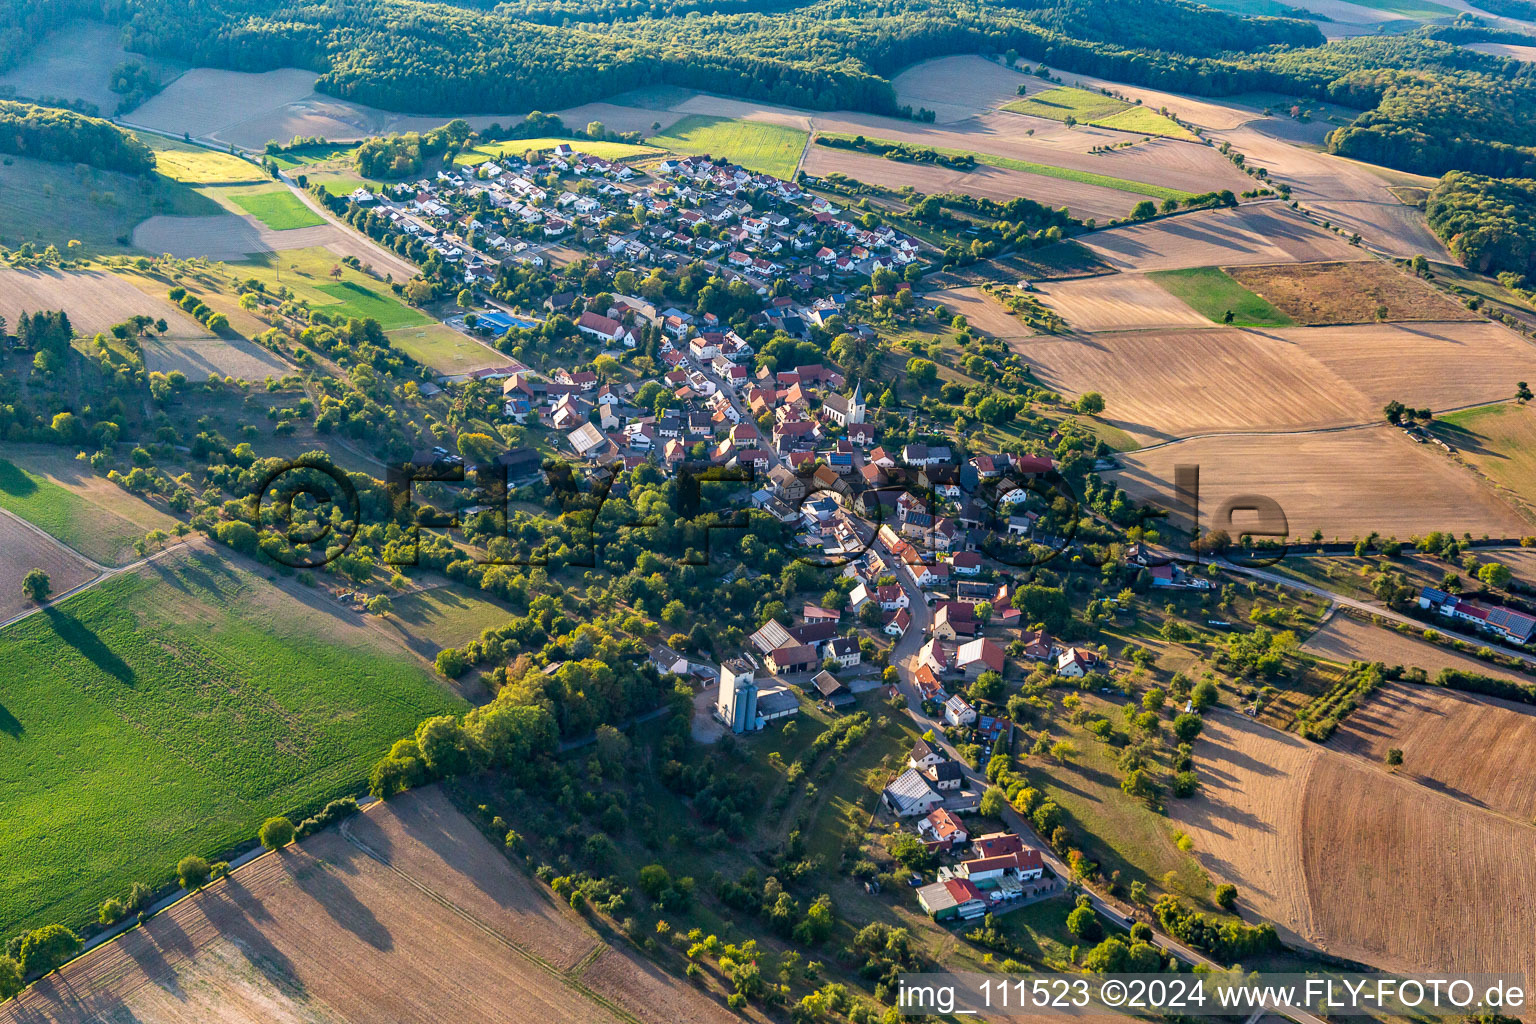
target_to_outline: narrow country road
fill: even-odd
[[[68,590],[55,595],[42,604],[28,609],[0,621],[0,629],[10,626],[57,604],[75,595],[89,590],[114,577],[151,563],[180,548],[187,542],[173,543],[153,554],[120,567],[111,567],[103,565],[70,547],[26,520],[4,509],[0,509],[0,516],[12,520],[53,543],[59,544],[86,562],[98,575]]]
[[[1223,569],[1329,600],[1336,605],[1351,608],[1421,630],[1432,628],[1440,634],[1478,646],[1486,646],[1497,653],[1536,665],[1536,656],[1492,643],[1485,637],[1478,637],[1450,629],[1438,624],[1431,626],[1420,620],[1395,611],[1381,604],[1349,597],[1318,586],[1265,570],[1238,565],[1223,559],[1219,563]]]
[[[961,768],[966,786],[983,793],[989,784],[986,777],[963,760],[937,727],[922,714],[920,695],[915,683],[918,651],[926,641],[932,618],[925,596],[910,573],[903,567],[895,573],[910,602],[911,624],[891,652],[890,663],[898,668],[900,691],[907,701],[907,713],[922,731],[933,730],[937,746]],[[1033,824],[1010,805],[1006,804],[1001,818],[1016,834],[1031,839],[1040,850],[1047,866],[1062,880],[1071,880],[1071,872],[1033,828]],[[1224,971],[1226,967],[1161,932],[1153,925],[1155,944],[1186,963]],[[1085,886],[1083,890],[1089,897],[1095,910],[1122,928],[1127,928],[1138,919],[1120,904],[1112,902]],[[1303,1010],[1283,1007],[1276,1010],[1300,1024],[1326,1024],[1321,1019]],[[893,566],[903,564],[878,538],[873,545]]]

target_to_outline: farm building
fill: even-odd
[[[762,689],[757,696],[757,720],[760,728],[769,722],[799,714],[799,700],[788,686],[774,686]]]
[[[919,888],[917,894],[918,904],[936,921],[961,920],[971,920],[986,914],[987,903],[975,885],[966,880],[953,878]]]
[[[771,670],[778,674],[790,674],[812,671],[819,663],[815,650],[807,644],[791,644],[769,651],[766,657]]]
[[[976,639],[963,644],[957,651],[957,666],[968,680],[973,680],[986,671],[1002,672],[1004,667],[1004,649],[989,639]]]
[[[822,699],[835,707],[842,707],[854,703],[855,699],[851,691],[829,671],[822,670],[812,678],[811,683]]]

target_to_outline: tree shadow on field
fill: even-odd
[[[38,489],[37,484],[18,467],[9,461],[0,458],[0,491],[13,496],[22,497],[30,495]]]
[[[59,638],[92,663],[97,669],[129,687],[136,686],[136,672],[91,630],[79,620],[55,606],[43,608],[43,614],[49,621]]]
[[[297,1000],[307,997],[306,987],[298,976],[296,966],[288,956],[271,943],[260,925],[273,922],[274,918],[259,898],[241,883],[235,875],[228,875],[221,886],[203,893],[199,898],[209,901],[206,909],[209,917],[219,928],[221,936],[231,942],[258,972],[283,995]]]
[[[25,728],[4,705],[0,703],[0,732],[13,739],[18,739],[25,734]]]
[[[368,856],[354,847],[344,859],[321,861],[290,848],[280,855],[298,860],[291,870],[294,883],[308,895],[340,926],[379,951],[388,952],[394,948],[392,935],[370,908],[356,897],[338,872],[353,875],[359,872],[354,860]]]

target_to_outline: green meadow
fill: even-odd
[[[0,817],[8,824],[0,843],[0,918],[9,933],[54,921],[78,928],[93,920],[101,900],[123,895],[135,880],[158,886],[172,879],[176,862],[188,854],[213,856],[250,839],[266,816],[310,812],[329,799],[360,791],[373,760],[426,717],[464,707],[417,660],[312,595],[293,596],[208,552],[171,557],[109,581],[0,632]]]
[[[273,230],[286,230],[323,225],[327,222],[288,190],[279,190],[230,195],[230,199],[238,206]]]
[[[653,145],[684,155],[706,155],[727,160],[748,169],[783,179],[792,179],[809,135],[805,131],[788,126],[705,115],[688,115],[663,132],[647,140]]]
[[[1219,268],[1207,267],[1154,272],[1147,275],[1164,289],[1215,323],[1224,323],[1227,311],[1233,312],[1232,325],[1237,326],[1269,327],[1293,325],[1293,321],[1263,298],[1249,290]]]

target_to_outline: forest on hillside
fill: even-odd
[[[151,55],[249,72],[296,65],[321,72],[321,91],[386,109],[447,115],[566,107],[644,86],[673,85],[810,109],[849,109],[903,116],[889,78],[913,62],[948,54],[1009,52],[1056,70],[1201,95],[1265,91],[1356,106],[1366,112],[1329,138],[1333,152],[1427,175],[1462,170],[1499,177],[1536,174],[1536,65],[1468,50],[1456,43],[1506,34],[1471,15],[1404,34],[1324,41],[1314,24],[1286,18],[1246,18],[1182,0],[820,0],[512,0],[449,5],[394,0],[135,0],[15,0],[21,17],[0,35],[0,59],[73,12],[125,21],[130,48]]]
[[[1536,179],[1496,179],[1465,173],[1450,173],[1439,182],[1427,198],[1426,211],[1429,226],[1445,242],[1452,255],[1471,269],[1495,275],[1511,274],[1526,280],[1510,282],[1526,289],[1536,280]]]
[[[154,153],[139,140],[123,132],[107,121],[57,108],[0,100],[0,152],[55,162],[85,164],[103,169],[136,175],[148,173],[155,165]]]

